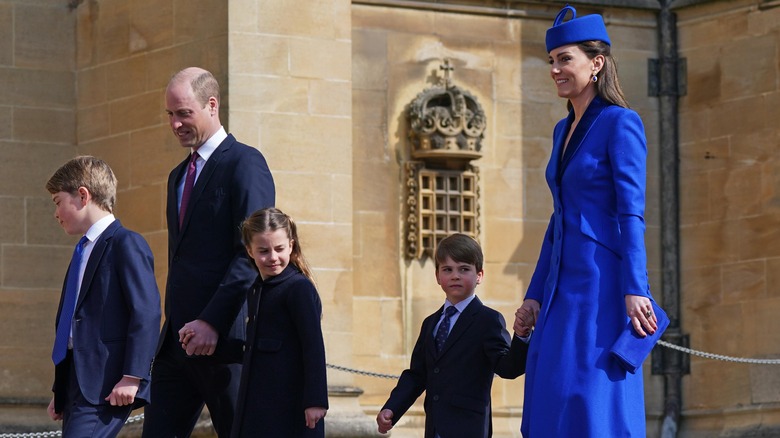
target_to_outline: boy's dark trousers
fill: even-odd
[[[55,406],[58,412],[63,412],[63,424],[62,437],[67,438],[81,438],[85,437],[98,438],[109,438],[116,437],[132,412],[132,405],[124,406],[113,406],[109,404],[93,405],[84,399],[79,386],[73,363],[73,351],[69,350],[65,359],[55,369]]]

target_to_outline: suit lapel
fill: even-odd
[[[560,179],[571,161],[604,109],[609,106],[597,96],[589,105],[574,131],[565,150],[564,154],[561,160],[560,170],[558,174]],[[567,121],[566,128],[570,126],[573,120],[573,112]],[[569,129],[566,129],[561,140],[561,145],[565,140],[566,133]]]
[[[98,267],[108,245],[108,241],[112,238],[115,233],[121,226],[119,220],[114,220],[98,238],[95,242],[86,265],[79,292],[76,307],[77,310],[86,298]]]
[[[178,224],[178,198],[177,191],[178,183],[184,175],[186,167],[189,161],[189,154],[186,159],[181,162],[171,173],[168,184],[167,197],[167,222],[170,236],[178,243],[178,238],[180,235]]]
[[[466,333],[474,321],[475,317],[482,305],[481,301],[476,296],[463,311],[456,321],[450,332],[438,357],[442,357],[461,336]],[[440,317],[441,312],[439,312]]]
[[[227,153],[235,140],[230,133],[215,150],[206,162],[203,168],[198,176],[194,186],[188,203],[188,207],[182,222],[180,234],[183,234],[187,227],[198,202],[214,172],[222,158],[223,154]]]
[[[440,307],[436,313],[427,319],[428,322],[424,324],[422,331],[425,341],[425,350],[433,360],[437,359],[439,355],[436,349],[434,329],[442,314],[444,306]]]

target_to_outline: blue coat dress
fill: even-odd
[[[624,296],[628,294],[649,296],[644,239],[644,223],[646,164],[646,141],[642,121],[634,111],[610,104],[597,97],[592,101],[575,130],[563,155],[565,138],[574,118],[573,113],[558,123],[554,131],[552,156],[546,171],[546,179],[552,194],[554,210],[543,243],[540,256],[525,297],[540,301],[541,309],[530,345],[527,365],[524,407],[521,431],[525,438],[645,437],[644,393],[641,368],[634,374],[627,373],[609,353],[609,349],[629,321],[626,312]]]

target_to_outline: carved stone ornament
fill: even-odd
[[[441,67],[445,72],[444,84],[426,89],[411,102],[408,112],[410,127],[411,155],[412,159],[434,163],[447,168],[463,168],[472,160],[481,158],[481,144],[486,126],[486,116],[477,99],[468,92],[450,83],[449,73],[452,69],[447,59]]]
[[[440,85],[423,90],[410,104],[408,110],[410,149],[410,160],[405,163],[405,192],[406,258],[415,259],[433,256],[439,241],[456,232],[478,238],[480,231],[479,217],[480,211],[479,169],[470,162],[480,158],[486,122],[485,114],[478,102],[471,94],[450,83],[450,72],[454,69],[446,59],[440,67],[445,73]]]

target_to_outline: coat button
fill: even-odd
[[[438,395],[434,395],[433,400],[435,401],[439,401],[439,397]]]
[[[434,368],[433,372],[436,374],[438,374],[440,370],[438,367],[436,368]]]

